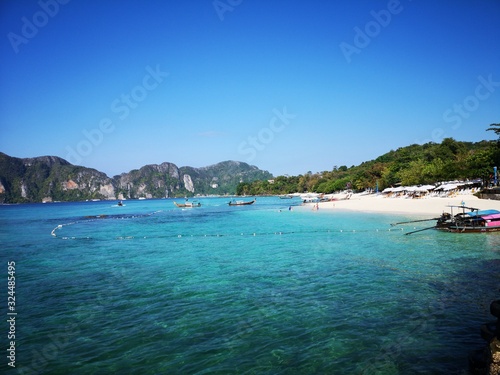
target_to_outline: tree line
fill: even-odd
[[[249,183],[240,183],[237,187],[237,195],[273,195],[308,192],[331,193],[348,189],[359,191],[378,188],[380,190],[399,184],[406,186],[411,185],[430,184],[440,181],[481,179],[486,182],[490,180],[492,175],[494,166],[500,166],[500,139],[496,141],[467,142],[457,141],[452,138],[445,138],[440,144],[432,142],[421,145],[415,144],[393,150],[373,160],[362,163],[357,166],[334,166],[331,171],[326,171],[295,176],[280,176],[270,180],[262,180]],[[500,124],[493,124],[488,128],[500,136]]]

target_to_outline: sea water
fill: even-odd
[[[429,230],[405,236],[408,231],[424,228],[426,224],[393,227],[389,224],[416,217],[320,210],[316,212],[294,200],[259,197],[254,205],[230,207],[226,198],[202,198],[202,207],[186,209],[175,208],[172,200],[125,201],[121,208],[114,202],[83,202],[0,206],[2,329],[2,368],[9,374],[458,374],[467,374],[467,354],[485,345],[479,334],[480,325],[492,319],[488,304],[499,296],[500,234],[453,234]],[[8,304],[8,261],[15,267],[15,304]],[[15,315],[14,339],[7,338],[13,325],[6,321]],[[6,356],[14,342],[14,362]]]

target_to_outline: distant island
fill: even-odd
[[[227,161],[201,168],[179,167],[172,163],[152,164],[110,178],[106,174],[95,169],[73,165],[64,159],[54,156],[44,156],[32,158],[17,158],[0,152],[0,203],[20,203],[66,201],[100,200],[179,197],[199,195],[235,195],[238,184],[273,178],[272,174],[243,162]]]

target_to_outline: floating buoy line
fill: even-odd
[[[247,232],[227,233],[209,233],[185,234],[181,233],[143,236],[137,235],[112,237],[113,240],[129,240],[152,239],[166,239],[171,238],[175,239],[190,238],[204,238],[237,237],[252,237],[275,236],[285,236],[299,234],[308,234],[315,233],[332,234],[339,233],[343,234],[356,233],[372,233],[403,232],[405,228],[389,228],[385,229],[353,229],[349,230],[345,229],[300,230],[294,231],[255,232],[251,231]],[[51,231],[51,235],[55,238],[65,240],[108,240],[111,238],[103,238],[88,236],[58,236],[57,231],[67,226],[103,219],[105,217],[95,217],[95,218],[58,225]],[[131,215],[123,218],[135,218],[143,216],[149,216],[158,212],[147,215]]]
[[[162,212],[162,210],[158,210],[147,214],[131,214],[109,215],[97,215],[85,216],[82,220],[78,220],[56,226],[51,232],[51,235],[56,238],[63,239],[96,239],[88,236],[84,237],[65,237],[67,236],[61,237],[57,236],[56,231],[62,229],[63,227],[92,222],[105,219],[134,219],[144,217],[148,217]]]

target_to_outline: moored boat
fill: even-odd
[[[301,194],[300,197],[303,203],[315,203],[319,202],[322,196],[321,194],[315,193],[303,193],[305,194]]]
[[[472,207],[458,206],[449,206],[451,210],[451,213],[443,213],[437,222],[436,229],[458,233],[474,233],[493,232],[500,231],[500,212],[497,210],[481,210]],[[454,209],[458,209],[459,213],[454,214]]]
[[[417,220],[393,224],[391,225],[403,224],[424,221],[437,220],[435,226],[417,230],[415,231],[406,233],[406,235],[430,229],[436,229],[456,233],[477,233],[500,232],[500,211],[492,209],[486,210],[480,210],[476,208],[463,206],[448,206],[450,209],[450,213],[443,213],[440,217],[429,219]],[[460,211],[455,214],[456,210]]]
[[[456,220],[448,225],[445,230],[452,232],[463,233],[475,233],[492,232],[496,232],[500,231],[500,214],[495,214],[491,215],[479,216],[472,219],[466,220]],[[437,229],[443,229],[442,227]]]
[[[201,203],[197,202],[189,202],[181,203],[173,202],[174,204],[175,205],[180,208],[188,208],[201,207]]]
[[[251,201],[244,201],[238,200],[240,201],[233,200],[228,203],[229,206],[237,206],[250,205],[254,203],[255,203],[256,199],[255,199]]]

